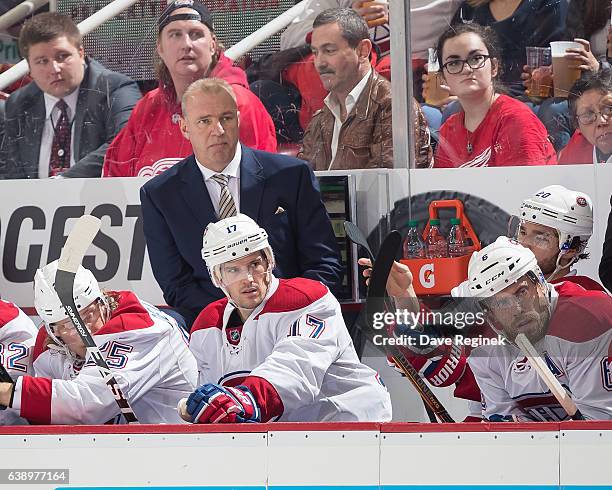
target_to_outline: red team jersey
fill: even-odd
[[[118,134],[108,148],[105,158],[103,169],[103,177],[149,177],[157,175],[193,153],[191,143],[182,134],[179,126],[180,106],[174,102],[174,90],[171,95],[158,88],[147,93],[136,105],[127,124]],[[240,123],[239,141],[254,149],[275,152],[277,148],[274,123],[261,102],[249,89],[244,72],[231,64],[230,60],[222,55],[210,76],[223,79],[231,84],[237,99]]]
[[[547,130],[532,111],[523,103],[505,95],[500,95],[490,108],[484,119],[472,134],[464,127],[464,111],[454,114],[440,127],[440,137],[435,156],[434,168],[477,167],[540,165],[551,165],[557,163],[555,151],[548,138]]]

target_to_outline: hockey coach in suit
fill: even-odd
[[[239,114],[234,93],[227,83],[219,79],[209,78],[194,82],[185,93],[182,100],[181,131],[192,143],[194,154],[145,184],[140,190],[145,236],[153,272],[163,291],[166,302],[184,316],[190,326],[203,308],[224,295],[212,283],[201,255],[203,231],[208,224],[240,212],[249,216],[268,232],[270,243],[276,254],[276,273],[284,278],[303,277],[321,281],[332,290],[341,282],[343,271],[336,241],[329,218],[322,202],[315,176],[306,162],[286,156],[251,149],[239,144]]]

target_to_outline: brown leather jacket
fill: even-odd
[[[342,170],[393,167],[393,153],[391,115],[391,84],[373,70],[370,78],[351,112],[341,127],[338,143],[338,149],[331,170]],[[320,110],[316,112],[305,133],[302,146],[297,156],[310,162],[314,170],[328,170],[331,159],[331,146],[334,124],[334,116],[326,105]],[[432,163],[432,150],[430,144],[430,136],[426,121],[417,103],[413,99],[413,109],[415,113],[415,151],[417,167],[430,167]]]

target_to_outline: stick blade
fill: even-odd
[[[77,221],[69,235],[61,251],[57,269],[69,272],[76,273],[84,255],[96,236],[101,226],[101,220],[91,215],[83,215]]]
[[[364,248],[368,254],[369,257],[372,262],[374,261],[374,256],[365,236],[359,228],[355,224],[350,221],[344,221],[344,227],[346,234],[350,241]]]

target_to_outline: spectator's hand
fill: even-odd
[[[529,88],[531,81],[532,76],[533,68],[528,65],[524,65],[523,68],[521,75],[521,79],[523,80],[523,85],[527,88]]]
[[[352,3],[351,7],[367,22],[369,27],[385,24],[389,22],[388,13],[388,4],[371,0],[357,0]]]
[[[422,93],[423,99],[426,99],[429,89],[428,67],[428,63],[424,64],[425,73],[421,76],[422,82]],[[450,95],[450,88],[446,85],[441,83],[440,86],[441,89],[447,91],[449,94],[447,98],[442,102],[440,106],[440,110],[442,110],[450,103],[458,99],[455,95]]]
[[[575,61],[576,63],[575,67],[583,71],[597,72],[599,69],[599,63],[591,51],[589,41],[584,39],[577,38],[573,40],[583,46],[579,49],[571,48],[567,48],[565,58]]]

